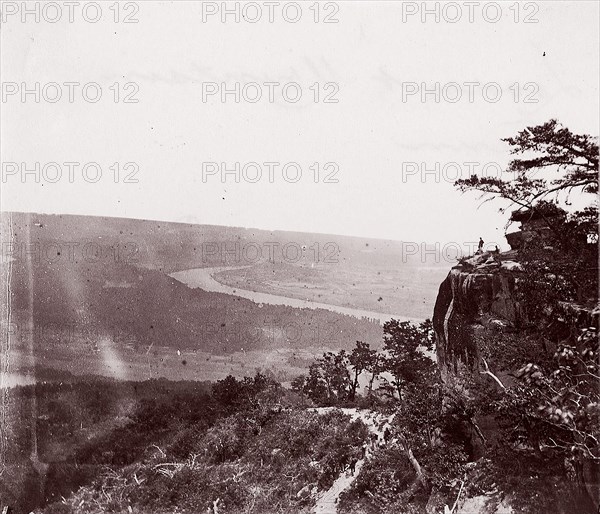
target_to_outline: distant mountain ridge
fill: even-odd
[[[272,256],[279,262],[314,264],[363,265],[376,264],[380,266],[419,265],[434,265],[447,266],[447,262],[435,252],[440,243],[408,242],[326,234],[263,230],[259,229],[120,218],[89,216],[1,212],[3,223],[10,217],[21,243],[36,242],[49,244],[56,241],[77,242],[82,247],[87,243],[93,250],[93,243],[100,245],[105,252],[112,252],[107,248],[113,245],[121,245],[120,258],[134,260],[136,265],[169,272],[192,268],[240,264],[255,264]],[[426,253],[415,250],[426,246],[430,249]],[[3,259],[7,254],[6,243],[3,249]]]

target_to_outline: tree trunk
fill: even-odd
[[[358,382],[359,372],[355,369],[355,374],[351,389],[351,401],[355,400],[356,393],[358,386]]]
[[[372,376],[369,382],[369,386],[368,388],[369,392],[369,396],[373,395],[372,394],[373,388],[373,383],[376,377],[376,372],[374,372],[373,371]]]
[[[420,465],[413,453],[407,442],[405,437],[401,434],[400,439],[401,447],[412,466],[417,476],[417,480],[421,483],[423,487],[427,489],[429,485],[427,478]]]
[[[399,380],[396,380],[396,388],[398,393],[398,397],[401,402],[402,400],[402,388],[401,384]]]
[[[419,463],[416,458],[415,458],[411,448],[407,447],[406,446],[405,453],[414,469],[417,475],[418,480],[424,486],[422,487],[428,488],[428,481]]]

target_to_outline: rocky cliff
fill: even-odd
[[[473,372],[480,367],[480,349],[476,343],[478,336],[487,331],[500,332],[508,332],[516,330],[526,322],[523,309],[517,298],[518,277],[521,272],[521,266],[515,259],[515,251],[502,254],[484,253],[463,261],[452,269],[440,287],[434,310],[433,322],[436,340],[437,361],[444,378],[448,372],[457,373],[461,370]]]
[[[465,403],[489,386],[495,386],[498,392],[506,391],[507,403],[518,397],[510,394],[511,387],[517,383],[518,370],[534,356],[551,360],[558,347],[575,348],[578,335],[584,327],[597,327],[597,310],[566,302],[557,302],[542,318],[532,319],[532,302],[539,303],[540,299],[531,294],[525,294],[529,277],[518,259],[518,251],[504,253],[486,253],[462,260],[452,268],[440,286],[433,317],[437,360],[443,381],[449,389],[457,385],[465,399]],[[546,477],[538,477],[516,494],[488,492],[479,497],[464,498],[458,506],[457,513],[483,512],[496,514],[523,510],[508,505],[524,491],[541,497],[550,495],[549,491],[561,491],[552,509],[558,513],[592,512],[600,502],[600,467],[591,459],[573,459],[567,452],[564,462],[553,461]],[[502,414],[485,412],[485,406],[478,414],[473,410],[471,416],[463,425],[463,432],[469,441],[474,475],[485,476],[482,463],[498,454],[490,451],[495,444],[510,454],[529,453],[535,458],[543,456],[543,444],[516,442],[501,434]],[[471,503],[476,500],[485,502],[489,508],[475,509]],[[571,478],[569,470],[576,461],[579,463]],[[561,500],[563,496],[571,498],[570,502]],[[529,351],[527,358],[520,353]]]

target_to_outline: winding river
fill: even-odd
[[[423,320],[404,316],[352,308],[277,295],[238,288],[229,286],[218,281],[214,276],[220,272],[247,268],[247,266],[239,267],[225,267],[195,268],[171,273],[169,276],[191,288],[199,288],[211,292],[223,293],[245,298],[259,304],[283,305],[296,308],[322,309],[345,315],[361,318],[365,317],[378,321],[382,324],[392,318],[403,321],[422,322]]]

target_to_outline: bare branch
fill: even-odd
[[[504,390],[506,390],[506,388],[499,378],[489,370],[489,367],[485,359],[482,359],[485,369],[484,371],[480,371],[480,374],[484,374],[489,376],[496,381],[497,384]]]

